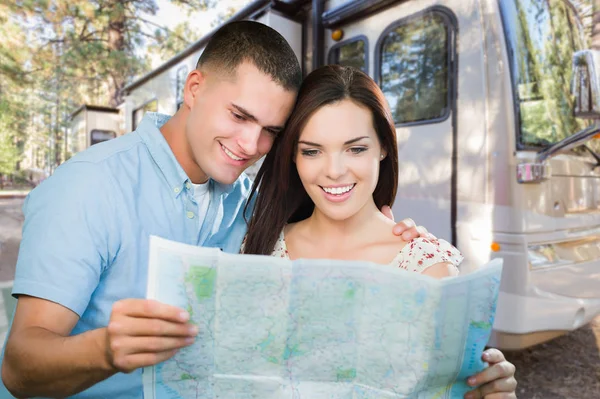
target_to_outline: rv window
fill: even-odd
[[[589,33],[591,29],[591,3],[587,1],[579,1],[572,4],[562,0],[551,0],[542,2],[533,0],[509,0],[500,3],[511,63],[511,70],[518,119],[518,141],[521,147],[543,147],[551,145],[567,137],[588,125],[588,121],[576,118],[573,114],[574,104],[570,92],[573,53],[588,47]],[[583,34],[587,29],[588,35]]]
[[[151,101],[138,108],[133,111],[133,124],[132,128],[134,131],[141,121],[143,117],[146,112],[157,112],[157,106],[158,104],[156,99],[155,99]]]
[[[353,38],[335,45],[329,52],[329,64],[338,64],[344,66],[354,67],[368,73],[367,50],[367,46],[366,37],[362,36],[362,37]]]
[[[188,67],[184,65],[179,67],[176,74],[176,88],[175,86],[176,94],[176,98],[177,108],[178,110],[183,102],[183,95],[184,87],[188,72]]]
[[[113,131],[105,130],[93,129],[90,133],[91,144],[89,145],[93,145],[102,142],[107,141],[116,137],[116,133]]]
[[[394,25],[383,33],[380,43],[379,83],[387,99],[396,123],[398,124],[445,119],[449,113],[449,100],[448,96],[449,80],[449,59],[448,32],[450,26],[445,17],[439,12],[431,11],[414,18],[409,18]]]

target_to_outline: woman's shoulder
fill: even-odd
[[[285,241],[285,227],[280,233],[275,245],[272,253],[271,256],[289,259],[289,254]]]
[[[456,248],[446,241],[442,239],[434,239],[419,237],[408,242],[401,250],[396,258],[393,262],[394,265],[406,270],[421,273],[429,267],[439,263],[449,263],[456,267],[458,267],[464,258],[457,248]]]

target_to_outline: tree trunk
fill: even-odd
[[[593,0],[593,4],[592,31],[592,49],[596,50],[600,50],[600,0]]]
[[[112,6],[112,10],[108,29],[109,52],[118,52],[122,53],[126,51],[125,33],[126,27],[126,18],[125,9],[127,6],[127,1],[121,0],[115,0]],[[121,70],[112,71],[111,75],[114,77],[111,85],[110,100],[110,104],[112,107],[116,107],[123,102],[122,90],[125,84],[126,76],[125,77],[126,68],[121,68]]]

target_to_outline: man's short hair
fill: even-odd
[[[210,39],[199,59],[195,68],[200,69],[204,66],[218,70],[233,73],[241,63],[248,61],[255,65],[259,71],[271,77],[277,83],[287,90],[298,91],[302,80],[302,73],[297,57],[286,40],[275,30],[261,23],[252,21],[239,21],[229,23],[220,28]]]

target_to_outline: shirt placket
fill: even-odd
[[[181,188],[184,192],[182,196],[184,204],[185,222],[185,234],[187,243],[193,245],[197,245],[197,239],[201,224],[202,224],[198,216],[198,206],[193,195],[193,188],[189,180],[186,180]]]

